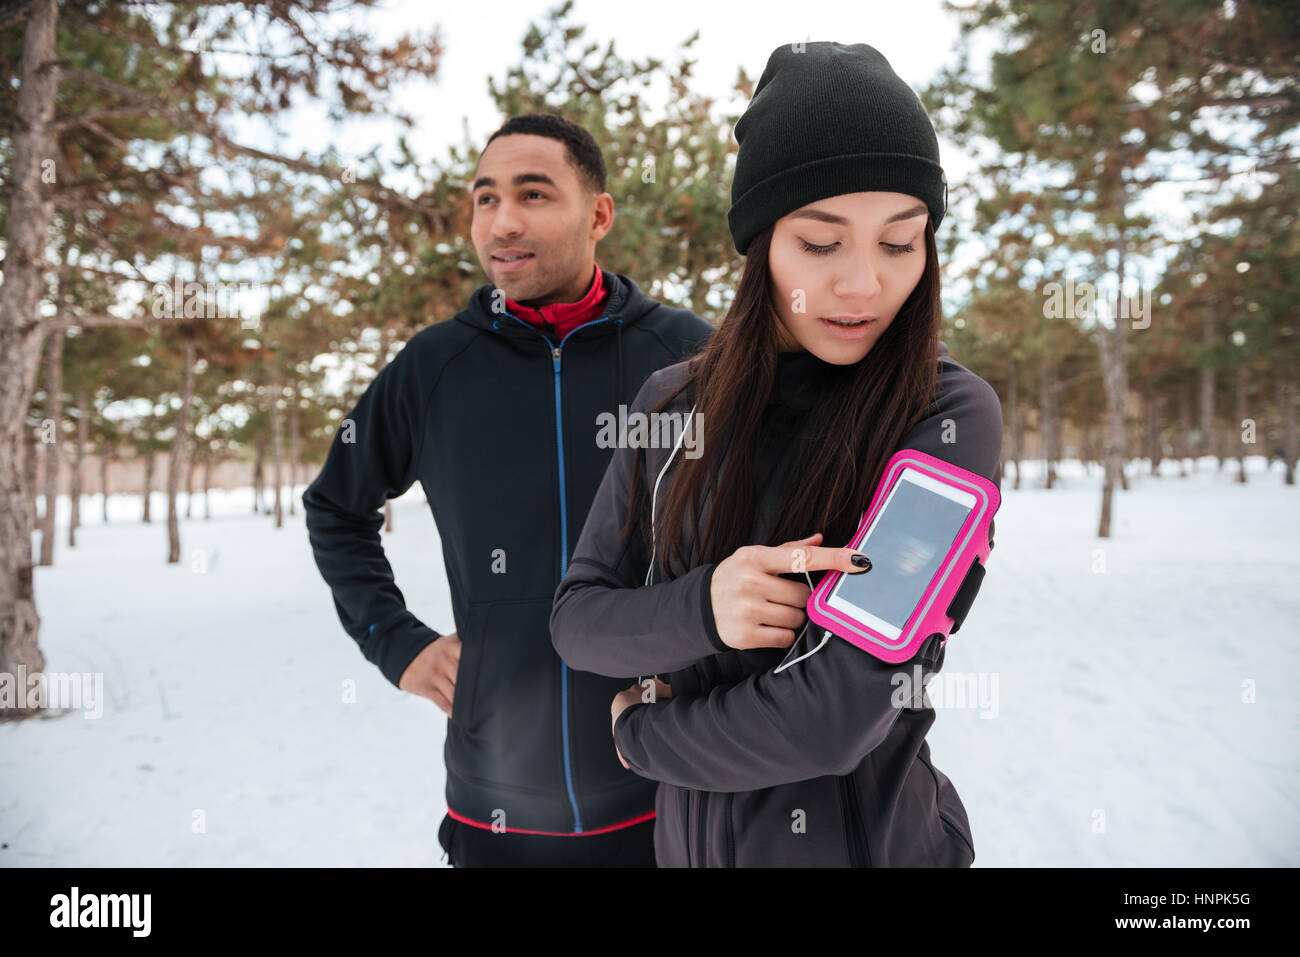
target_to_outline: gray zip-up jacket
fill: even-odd
[[[610,676],[667,675],[673,696],[626,708],[615,723],[613,741],[634,772],[661,783],[656,794],[655,848],[659,866],[970,866],[975,856],[966,810],[950,780],[933,765],[925,737],[937,714],[922,697],[898,707],[900,672],[911,678],[918,663],[927,679],[942,668],[945,650],[932,637],[908,663],[888,664],[834,635],[818,653],[774,674],[787,649],[733,650],[720,641],[709,594],[716,563],[695,564],[687,570],[666,567],[659,552],[653,585],[644,586],[650,551],[638,532],[622,540],[635,448],[619,448],[604,476],[551,612],[551,633],[556,650],[571,667]],[[1000,483],[1002,420],[998,396],[985,381],[949,357],[941,342],[936,398],[927,413],[897,447],[921,450]],[[650,412],[686,379],[686,361],[656,371],[643,385],[630,411]],[[760,478],[761,496],[751,541],[765,543],[780,504],[778,484]],[[646,448],[641,486],[650,491],[672,448]],[[816,647],[823,631],[811,624],[793,656]],[[660,483],[660,505],[683,456],[679,450]],[[688,388],[665,411],[687,413],[695,400]]]

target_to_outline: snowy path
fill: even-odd
[[[989,576],[964,629],[951,640],[936,700],[940,715],[929,737],[935,765],[952,779],[969,811],[979,866],[1299,865],[1300,852],[1300,703],[1284,689],[1285,675],[1300,673],[1300,488],[1287,488],[1259,459],[1245,488],[1206,467],[1189,479],[1137,477],[1117,499],[1115,536],[1096,540],[1099,477],[1070,468],[1058,490],[1005,488]],[[87,720],[80,712],[0,726],[0,859],[0,865],[440,865],[435,831],[445,809],[441,758],[446,718],[430,702],[397,693],[343,633],[311,557],[300,513],[277,533],[266,517],[250,515],[247,490],[214,498],[214,519],[183,522],[184,563],[165,567],[165,503],[157,495],[154,525],[138,523],[138,498],[112,498],[113,524],[84,526],[77,549],[58,548],[55,566],[35,573],[48,670],[103,673],[103,716]],[[417,487],[395,506],[397,532],[384,541],[411,610],[441,632],[454,627],[436,531]],[[957,707],[941,693],[966,675],[997,697]],[[1243,702],[1243,683],[1253,681],[1256,703]],[[347,681],[355,681],[355,704],[343,701]],[[98,520],[98,499],[87,502],[92,523]]]

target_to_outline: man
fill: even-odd
[[[628,277],[604,271],[594,261],[594,246],[612,228],[613,203],[600,150],[586,130],[555,115],[529,114],[510,119],[487,141],[472,188],[472,241],[489,280],[453,319],[421,329],[375,378],[336,436],[321,473],[302,495],[311,545],[345,629],[394,686],[431,699],[449,718],[444,751],[448,812],[438,835],[454,866],[653,866],[654,783],[623,769],[609,739],[609,704],[629,681],[573,672],[555,654],[548,628],[552,600],[613,452],[597,441],[601,415],[629,405],[648,376],[699,351],[714,327],[694,314],[653,302]],[[442,541],[456,630],[441,636],[408,612],[380,543],[380,506],[421,480]]]

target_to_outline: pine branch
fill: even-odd
[[[0,14],[0,30],[7,29],[26,17],[35,0],[22,0]]]

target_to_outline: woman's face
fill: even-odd
[[[779,219],[774,226],[769,253],[769,264],[781,326],[778,331],[782,351],[809,351],[828,363],[851,364],[861,360],[881,337],[918,282],[926,265],[925,227],[929,210],[917,198],[901,193],[870,191],[842,195],[814,202]],[[855,326],[836,325],[831,320],[866,320]]]

